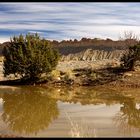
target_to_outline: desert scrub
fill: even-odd
[[[66,83],[71,83],[71,85],[74,81],[75,79],[74,72],[73,74],[72,70],[68,70],[65,74],[63,78]]]
[[[3,62],[4,58],[3,56],[0,56],[0,62]]]
[[[53,70],[48,74],[46,75],[48,76],[46,76],[48,80],[60,80],[60,71],[58,70]]]
[[[42,78],[42,74],[46,73],[47,74],[56,68],[60,55],[58,51],[58,50],[55,49],[49,41],[42,38],[36,33],[37,34],[28,34],[24,36],[21,33],[19,36],[15,36],[10,39],[10,45],[8,45],[4,47],[2,52],[4,57],[3,66],[3,73],[5,77],[11,74],[18,75],[22,76],[21,77],[20,79],[22,79],[27,80],[31,82],[35,82]]]
[[[56,79],[60,78],[60,71],[58,70],[53,70],[51,73],[51,75],[52,79]]]
[[[93,72],[91,72],[90,77],[93,79],[99,78],[98,77],[97,73]]]

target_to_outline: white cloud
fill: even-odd
[[[10,37],[6,36],[8,37],[1,37],[0,35],[0,43],[2,43],[10,40]]]
[[[0,30],[5,31],[5,30],[10,31],[19,31],[23,32],[24,31],[29,31],[36,32],[37,29],[40,34],[44,34],[44,36],[50,37],[56,39],[62,39],[72,37],[78,38],[81,37],[96,37],[95,35],[106,38],[109,37],[109,38],[118,39],[120,32],[129,31],[129,30],[133,31],[138,35],[140,32],[140,25],[139,27],[140,19],[140,14],[139,16],[140,10],[139,8],[140,4],[138,3],[2,3],[0,6],[3,7],[3,10],[0,10]],[[1,37],[2,35],[1,31],[0,33]],[[51,31],[47,33],[46,31]],[[7,35],[8,37],[8,32]]]

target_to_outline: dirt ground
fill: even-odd
[[[108,60],[104,60],[88,61],[61,61],[59,62],[57,67],[55,68],[58,70],[66,72],[66,71],[76,69],[81,69],[86,68],[90,69],[88,68],[95,70],[101,68],[105,68],[109,66],[115,67],[113,66],[118,66],[120,65],[119,61],[114,60],[110,60],[106,59]]]

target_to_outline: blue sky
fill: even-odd
[[[76,3],[63,2],[59,3],[54,2],[34,3],[33,2],[29,3],[23,2],[25,3],[0,3],[0,42],[8,41],[12,35],[19,35],[20,33],[25,34],[29,32],[33,33],[37,32],[43,37],[47,39],[54,39],[58,40],[69,39],[73,39],[75,38],[79,40],[83,37],[87,37],[94,38],[96,37],[101,38],[110,38],[116,40],[126,31],[131,31],[138,35],[140,34],[140,3],[119,3],[115,2],[109,3],[98,2],[94,3],[90,2],[80,3],[76,2]]]

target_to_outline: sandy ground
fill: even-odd
[[[95,69],[104,68],[108,66],[114,66],[119,65],[119,62],[118,62],[114,60],[102,60],[97,61],[63,61],[59,62],[57,68],[55,69],[62,71],[66,71],[76,69],[84,68],[88,68]]]

